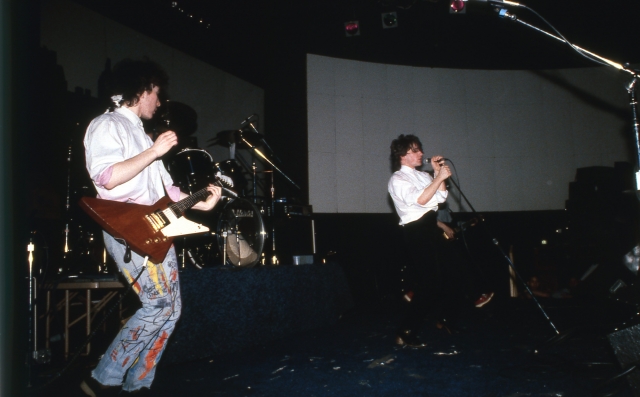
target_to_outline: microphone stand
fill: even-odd
[[[591,52],[571,43],[567,40],[552,26],[531,8],[519,3],[508,1],[501,2],[495,1],[490,1],[491,5],[494,6],[499,16],[521,24],[557,40],[565,43],[581,55],[590,60],[599,64],[611,67],[631,75],[631,82],[625,86],[630,98],[630,105],[632,113],[632,121],[636,151],[636,196],[640,201],[640,130],[638,116],[636,86],[639,70],[631,69],[628,63],[623,65]],[[525,8],[537,15],[546,23],[554,29],[558,35],[557,36],[531,24],[521,20],[514,14],[506,9],[505,6],[511,6]]]
[[[518,279],[527,291],[541,312],[556,334],[559,335],[559,331],[551,319],[537,299],[528,285],[520,275],[509,257],[500,246],[496,238],[490,236],[492,242],[501,253]],[[450,181],[456,188],[473,213],[479,220],[483,220],[476,211],[453,178],[448,178],[447,181]],[[488,228],[485,225],[485,231],[490,235]]]
[[[596,63],[614,68],[631,75],[631,81],[625,87],[629,95],[632,115],[632,121],[636,151],[636,196],[640,201],[640,131],[638,117],[636,86],[638,79],[638,70],[631,69],[628,63],[624,65],[613,61],[577,46],[571,43],[558,31],[534,10],[522,4],[505,0],[499,1],[489,0],[490,3],[498,13],[499,17],[508,19],[514,22],[517,22],[527,27],[557,40],[565,43],[578,53],[588,59]],[[506,6],[525,8],[532,12],[536,15],[554,30],[559,35],[557,36],[531,24],[521,20],[514,14],[506,9]],[[548,344],[554,343],[564,338],[567,334],[558,335],[550,340]]]
[[[258,149],[249,142],[247,140],[242,134],[242,131],[239,131],[239,135],[242,142],[244,142],[247,147],[260,157],[270,165],[274,169],[284,177],[294,186],[298,189],[301,189],[299,185],[298,185],[281,170]]]

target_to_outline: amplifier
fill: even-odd
[[[313,215],[312,206],[310,205],[304,205],[296,204],[284,201],[276,201],[274,204],[274,216],[279,217],[310,217]]]
[[[292,216],[273,219],[273,228],[274,238],[267,243],[270,245],[275,244],[275,253],[280,265],[297,265],[313,263],[315,251],[315,236],[314,223],[312,217],[300,216]]]

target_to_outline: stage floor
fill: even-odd
[[[420,336],[429,346],[420,350],[398,347],[394,342],[394,331],[403,305],[400,301],[380,302],[345,313],[337,323],[310,331],[301,332],[274,342],[189,362],[160,365],[151,391],[153,396],[379,396],[481,397],[498,396],[591,396],[600,383],[620,372],[620,367],[607,338],[608,325],[620,318],[608,305],[586,305],[573,299],[542,300],[547,312],[565,337],[556,344],[545,344],[556,334],[532,301],[523,299],[498,299],[481,309],[463,308],[457,327],[458,333],[450,334],[427,322]],[[70,373],[46,389],[32,396],[76,396],[79,380]],[[631,390],[624,380],[617,396],[632,397]],[[81,371],[80,364],[72,372]]]

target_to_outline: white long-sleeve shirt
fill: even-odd
[[[393,200],[396,211],[400,219],[400,225],[404,225],[417,220],[429,211],[436,211],[438,207],[438,203],[444,202],[448,195],[448,191],[437,190],[433,196],[426,204],[422,205],[418,204],[417,200],[424,190],[427,187],[433,183],[433,178],[428,172],[419,171],[407,166],[402,165],[400,169],[393,174],[388,183],[388,190],[390,195]]]
[[[140,118],[129,109],[123,107],[96,117],[89,125],[84,140],[87,170],[97,190],[99,198],[123,202],[130,202],[147,205],[153,204],[165,195],[165,186],[171,198],[175,201],[179,196],[179,189],[173,186],[173,182],[160,159],[153,162],[130,180],[109,190],[104,187],[109,180],[114,164],[127,160],[150,148],[153,144],[152,140],[146,135]]]

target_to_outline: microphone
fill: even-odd
[[[431,158],[425,158],[424,161],[425,164],[430,164],[431,160]],[[449,161],[449,159],[445,158],[440,159],[443,161]]]

